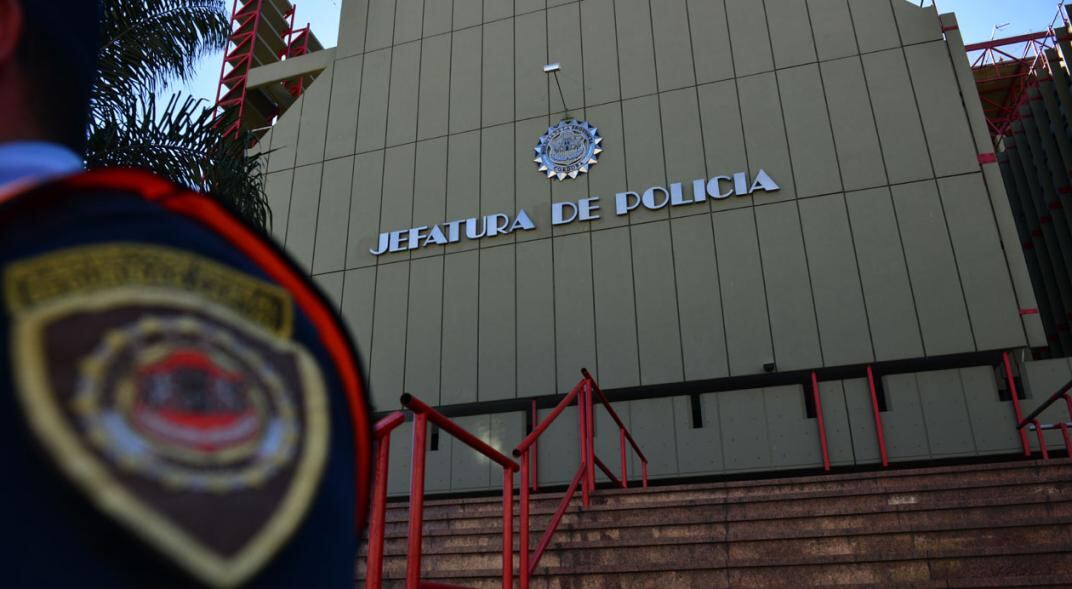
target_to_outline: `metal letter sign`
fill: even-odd
[[[599,155],[603,150],[601,146],[603,140],[599,135],[598,128],[591,126],[588,122],[574,119],[566,119],[550,127],[540,139],[535,149],[536,156],[535,161],[540,172],[546,173],[547,177],[562,180],[568,177],[575,178],[580,174],[588,172],[591,166],[597,164]]]

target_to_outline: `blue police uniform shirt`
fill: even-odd
[[[27,142],[0,143],[0,194],[4,193],[11,187],[25,183],[41,183],[81,171],[83,167],[82,159],[71,150],[59,144],[44,142]]]
[[[73,198],[48,199],[70,188],[46,183],[79,172],[83,165],[77,155],[54,144],[0,144],[0,196],[29,189],[24,197],[0,203],[0,277],[7,284],[41,286],[37,291],[51,297],[56,284],[64,287],[70,264],[83,265],[81,278],[108,279],[107,265],[118,258],[145,276],[172,259],[195,270],[199,282],[212,283],[225,299],[225,285],[246,285],[266,304],[251,310],[256,314],[271,310],[273,281],[260,266],[206,226],[120,188],[79,190]],[[188,587],[206,581],[175,561],[173,555],[128,524],[137,514],[126,513],[126,524],[92,504],[93,493],[71,481],[47,436],[35,431],[26,406],[43,391],[27,391],[19,354],[26,354],[26,342],[12,337],[12,330],[34,317],[36,300],[7,300],[0,289],[0,461],[5,480],[16,481],[0,501],[0,520],[7,524],[8,546],[4,567],[14,586],[78,586],[99,589],[134,587]],[[315,325],[295,304],[284,337],[246,343],[246,353],[275,354],[280,344],[298,346],[319,368],[327,404],[320,413],[326,438],[319,441],[323,457],[317,486],[306,489],[306,504],[295,507],[296,526],[266,560],[240,582],[251,587],[352,587],[357,544],[354,495],[356,481],[354,431],[342,385]],[[41,314],[38,363],[47,361],[49,352],[62,354],[81,337],[98,351],[117,338],[96,336],[126,330],[127,343],[141,335],[129,333],[131,305],[123,301],[109,309],[109,317],[77,307],[54,322],[53,315]],[[243,513],[243,493],[255,500],[270,500],[262,483],[259,490],[246,487],[219,496],[221,509],[194,516],[219,520],[196,522],[202,530],[220,531],[219,521],[250,528],[249,538],[259,535],[252,515]],[[109,466],[104,452],[96,452],[97,470],[113,475],[112,491],[125,487],[134,498],[164,472],[166,483],[192,484],[180,470],[124,473],[120,465]],[[280,393],[268,390],[254,403],[269,410],[273,428],[296,415],[307,418],[312,407],[296,396],[282,412]],[[188,362],[187,369],[198,369],[181,349],[128,369],[125,378],[148,374],[169,362]],[[107,409],[132,405],[105,382],[98,388]],[[173,507],[158,496],[141,495],[142,513],[160,514]],[[199,336],[235,327],[224,321],[213,324],[202,308],[189,313],[207,318]],[[286,483],[300,482],[304,459],[289,462]],[[87,326],[112,321],[87,340],[75,323]],[[90,291],[64,294],[67,301],[90,300],[102,293]],[[234,480],[257,480],[257,472],[236,470]],[[202,377],[214,378],[226,362],[201,370]],[[150,303],[177,317],[166,297]],[[307,436],[315,425],[305,420],[293,430]],[[84,458],[93,454],[94,439],[82,440]],[[165,469],[175,462],[169,455],[151,465]],[[125,288],[139,298],[145,287],[126,283]],[[233,548],[254,543],[244,537],[231,539]],[[168,427],[186,424],[161,412]],[[46,376],[58,380],[53,364],[44,363]],[[74,421],[83,418],[69,412],[52,417]],[[46,350],[50,333],[58,334],[53,351]],[[54,382],[47,395],[63,396]],[[77,371],[80,365],[68,359],[67,368]],[[160,321],[142,327],[160,330]],[[252,332],[232,331],[240,339]],[[279,475],[266,484],[280,486]],[[206,546],[219,538],[205,535]],[[180,329],[167,337],[185,337]],[[70,434],[78,435],[79,427],[68,427]],[[299,382],[297,370],[289,382]]]

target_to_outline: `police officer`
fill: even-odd
[[[370,450],[369,411],[354,348],[334,309],[304,273],[271,239],[214,201],[143,172],[125,170],[83,171],[81,161],[101,9],[94,0],[0,0],[0,456],[1,574],[8,587],[352,587],[355,554],[368,500]]]

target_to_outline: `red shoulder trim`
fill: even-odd
[[[369,503],[371,448],[370,416],[365,401],[366,396],[354,353],[333,312],[326,307],[321,297],[309,286],[308,279],[298,271],[265,239],[213,199],[180,187],[150,173],[132,170],[109,169],[88,172],[59,181],[58,186],[76,189],[110,189],[133,193],[158,204],[172,212],[201,223],[225,238],[231,245],[247,256],[267,275],[294,296],[296,303],[313,324],[340,375],[349,406],[355,437],[357,503],[356,507],[358,531],[363,528]]]

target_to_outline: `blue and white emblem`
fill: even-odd
[[[535,161],[540,172],[546,173],[547,177],[562,180],[568,177],[575,178],[580,174],[589,172],[590,167],[598,163],[599,154],[603,151],[601,144],[603,140],[599,135],[598,129],[585,121],[573,119],[566,119],[550,127],[540,139],[535,149],[536,156]]]

